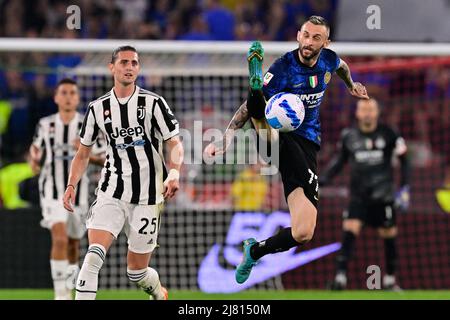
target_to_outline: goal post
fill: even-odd
[[[110,90],[113,84],[107,65],[114,49],[122,45],[133,45],[139,51],[142,70],[137,84],[164,96],[187,136],[183,136],[187,163],[183,166],[180,189],[175,199],[169,201],[163,214],[158,247],[151,263],[160,273],[161,281],[170,289],[202,290],[209,292],[232,292],[247,288],[229,282],[240,257],[241,241],[247,236],[255,236],[259,240],[290,223],[279,175],[259,176],[252,169],[252,165],[233,162],[212,165],[205,163],[202,151],[206,144],[205,133],[212,129],[223,131],[235,111],[246,98],[248,85],[246,55],[250,42],[212,42],[104,40],[16,39],[0,39],[0,74],[12,71],[58,79],[67,76],[76,79],[80,88],[83,111],[89,102]],[[332,43],[330,47],[349,63],[354,79],[366,85],[369,95],[379,100],[382,107],[382,120],[396,128],[406,140],[412,165],[411,190],[412,203],[409,211],[398,215],[399,233],[399,281],[405,289],[441,289],[450,287],[450,238],[450,215],[445,215],[436,200],[436,191],[443,185],[446,172],[450,172],[450,44],[408,43]],[[265,257],[249,287],[260,289],[280,289],[324,288],[327,281],[333,277],[335,254],[340,245],[342,214],[348,203],[348,168],[331,185],[321,190],[317,228],[312,242],[299,250]],[[335,145],[342,129],[352,124],[355,101],[337,76],[333,76],[321,106],[322,148],[319,154],[319,173],[335,152]],[[374,230],[364,230],[355,252],[355,258],[349,265],[349,289],[365,288],[366,267],[373,264],[384,266],[382,245]],[[100,276],[100,287],[105,288],[131,288],[126,273],[126,240],[122,235],[109,252]],[[296,48],[297,42],[262,42],[265,52],[264,71],[281,55]],[[251,142],[233,145],[229,152],[238,156],[256,151]],[[52,58],[68,56],[78,58],[66,63],[63,58],[52,64],[47,62]],[[237,198],[247,203],[249,207],[239,207]],[[35,77],[28,77],[29,86],[35,86]],[[83,254],[88,246],[84,240]]]

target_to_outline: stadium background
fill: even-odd
[[[366,84],[369,94],[381,101],[383,121],[397,128],[407,141],[412,165],[411,190],[412,203],[408,212],[399,214],[399,283],[405,289],[449,290],[450,286],[450,217],[437,201],[436,192],[448,190],[450,183],[450,55],[447,19],[450,9],[445,1],[436,0],[423,6],[420,1],[400,1],[394,6],[387,1],[295,1],[95,1],[1,1],[0,44],[0,206],[0,288],[51,288],[51,282],[48,262],[49,232],[39,227],[40,209],[30,203],[12,201],[15,186],[28,176],[24,156],[39,118],[57,111],[52,99],[53,87],[58,79],[67,76],[75,78],[81,87],[82,112],[89,101],[109,90],[112,84],[106,68],[110,53],[116,44],[134,44],[141,53],[142,73],[139,84],[164,96],[184,128],[192,132],[195,128],[194,121],[203,120],[201,131],[211,128],[223,129],[246,94],[246,70],[245,53],[252,39],[262,40],[267,52],[264,68],[284,52],[295,48],[296,27],[310,14],[320,14],[331,22],[334,49],[350,64],[354,79]],[[202,145],[185,141],[186,153],[194,162],[183,167],[182,187],[176,198],[167,204],[161,229],[160,246],[152,262],[169,289],[216,292],[239,290],[230,284],[220,287],[217,280],[221,273],[206,263],[205,257],[216,249],[220,270],[232,270],[240,247],[239,239],[246,234],[259,236],[263,230],[274,230],[285,222],[286,205],[278,176],[255,177],[255,167],[236,164],[211,166],[201,162]],[[334,76],[320,109],[324,142],[319,159],[320,168],[332,157],[341,129],[352,124],[355,101],[347,93],[344,85]],[[348,200],[348,171],[344,171],[331,186],[322,189],[318,223],[314,240],[299,252],[339,242],[342,211]],[[317,260],[274,276],[255,285],[254,290],[323,289],[333,276],[335,253],[331,253]],[[359,239],[349,271],[349,289],[366,289],[366,267],[373,264],[384,266],[383,245],[373,230],[367,229]],[[132,289],[126,277],[125,240],[122,236],[111,250],[100,276],[100,288]],[[378,4],[382,11],[381,30],[369,30],[366,26],[368,4]],[[67,7],[75,3],[81,7],[81,30],[70,30],[66,27]],[[255,147],[250,144],[233,146],[232,154],[242,155]],[[395,15],[410,16],[403,28],[395,28]],[[76,42],[82,39],[98,39],[94,42]],[[124,39],[117,42],[104,42],[109,39]]]

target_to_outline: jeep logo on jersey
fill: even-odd
[[[122,128],[120,129],[117,127],[114,128],[114,132],[110,134],[111,138],[116,139],[120,137],[124,138],[130,136],[138,136],[144,133],[144,130],[142,126],[137,126],[139,127],[129,128]]]

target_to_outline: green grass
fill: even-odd
[[[335,292],[319,290],[259,291],[250,290],[233,294],[207,294],[199,291],[169,290],[169,298],[175,300],[450,300],[450,290],[431,291],[413,290],[406,291],[399,293],[395,292],[377,291],[349,291]],[[2,289],[0,292],[0,300],[47,300],[53,298],[53,291],[49,289]],[[149,296],[138,290],[100,290],[97,296],[98,299],[105,300],[146,300]]]

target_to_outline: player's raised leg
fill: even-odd
[[[262,89],[263,85],[263,74],[262,67],[264,56],[264,50],[260,42],[256,41],[252,43],[252,44],[247,54],[248,67],[249,71],[249,88],[247,102],[247,108],[252,124],[259,134],[262,139],[269,142],[278,137],[278,132],[269,125],[264,116],[266,103]]]

